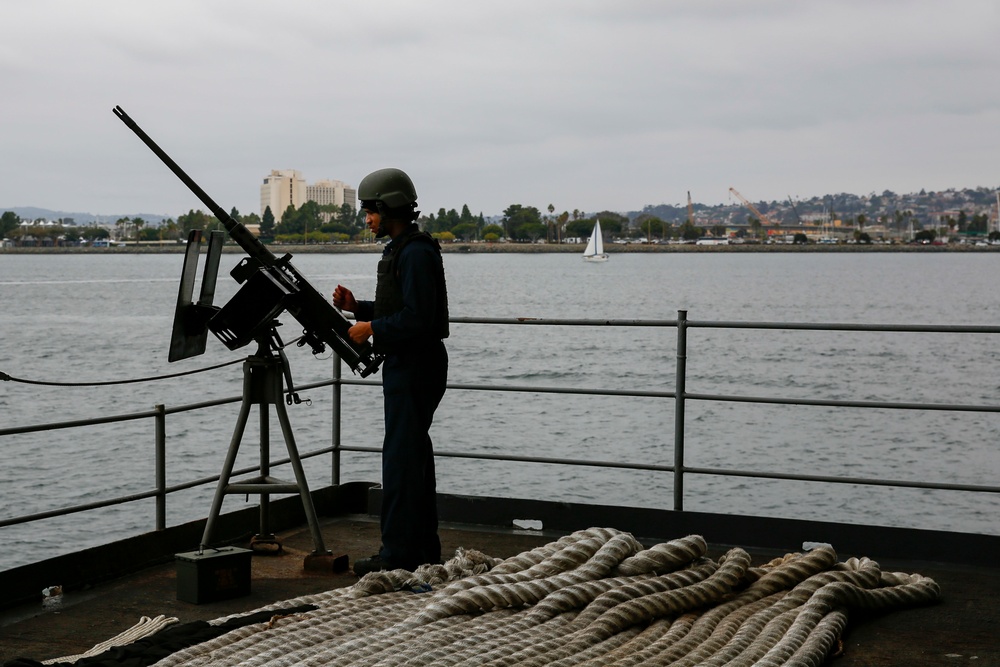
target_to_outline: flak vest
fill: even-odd
[[[437,259],[433,266],[436,296],[435,330],[425,339],[412,341],[417,345],[425,341],[445,339],[449,336],[449,315],[444,272],[440,244],[429,234],[411,228],[393,240],[388,253],[381,258],[377,267],[377,279],[374,306],[374,320],[402,311],[404,307],[402,287],[398,271],[398,260],[405,247],[412,243],[430,243],[435,250]],[[394,345],[379,344],[376,336],[375,350],[382,353],[391,353],[403,351]]]

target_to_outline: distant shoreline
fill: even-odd
[[[977,252],[1000,252],[1000,245],[978,246],[967,244],[923,245],[892,244],[846,244],[838,245],[816,244],[743,244],[718,245],[674,244],[667,245],[649,244],[609,244],[604,248],[609,255],[644,253],[780,253],[796,252],[847,253],[870,252],[878,253]],[[485,253],[582,254],[585,246],[572,244],[468,243],[450,243],[441,245],[445,253]],[[68,247],[14,247],[0,248],[0,255],[31,254],[184,254],[185,246],[140,245],[112,248]],[[343,245],[268,245],[269,249],[276,254],[324,254],[381,253],[383,246],[376,244],[347,244]],[[223,247],[223,253],[243,253],[242,249],[233,243]]]

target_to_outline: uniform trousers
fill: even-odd
[[[382,458],[381,559],[392,567],[411,569],[425,563],[439,563],[441,556],[436,498],[436,484],[433,447],[429,432],[435,411],[445,392],[448,368],[448,357],[443,341],[433,341],[427,344],[409,347],[403,354],[388,354],[382,366],[385,427]]]

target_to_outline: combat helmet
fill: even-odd
[[[358,187],[358,198],[366,208],[374,203],[376,206],[380,204],[387,209],[405,209],[414,207],[417,199],[417,194],[412,181],[408,175],[400,169],[392,168],[383,168],[366,175]]]

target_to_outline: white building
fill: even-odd
[[[307,201],[313,201],[320,205],[333,205],[338,207],[348,203],[355,211],[357,207],[357,193],[355,188],[337,180],[325,179],[307,185],[300,172],[296,170],[273,170],[264,179],[260,189],[261,201],[261,216],[269,206],[276,222],[281,222],[281,217],[290,204],[298,209]]]
[[[307,186],[306,191],[306,200],[315,202],[320,205],[334,205],[338,207],[348,203],[353,209],[357,209],[357,194],[355,189],[341,181],[325,179]]]
[[[299,208],[307,199],[305,181],[300,172],[296,170],[272,170],[269,176],[265,177],[260,188],[261,206],[261,216],[269,206],[276,222],[280,222],[282,215],[289,205]]]

